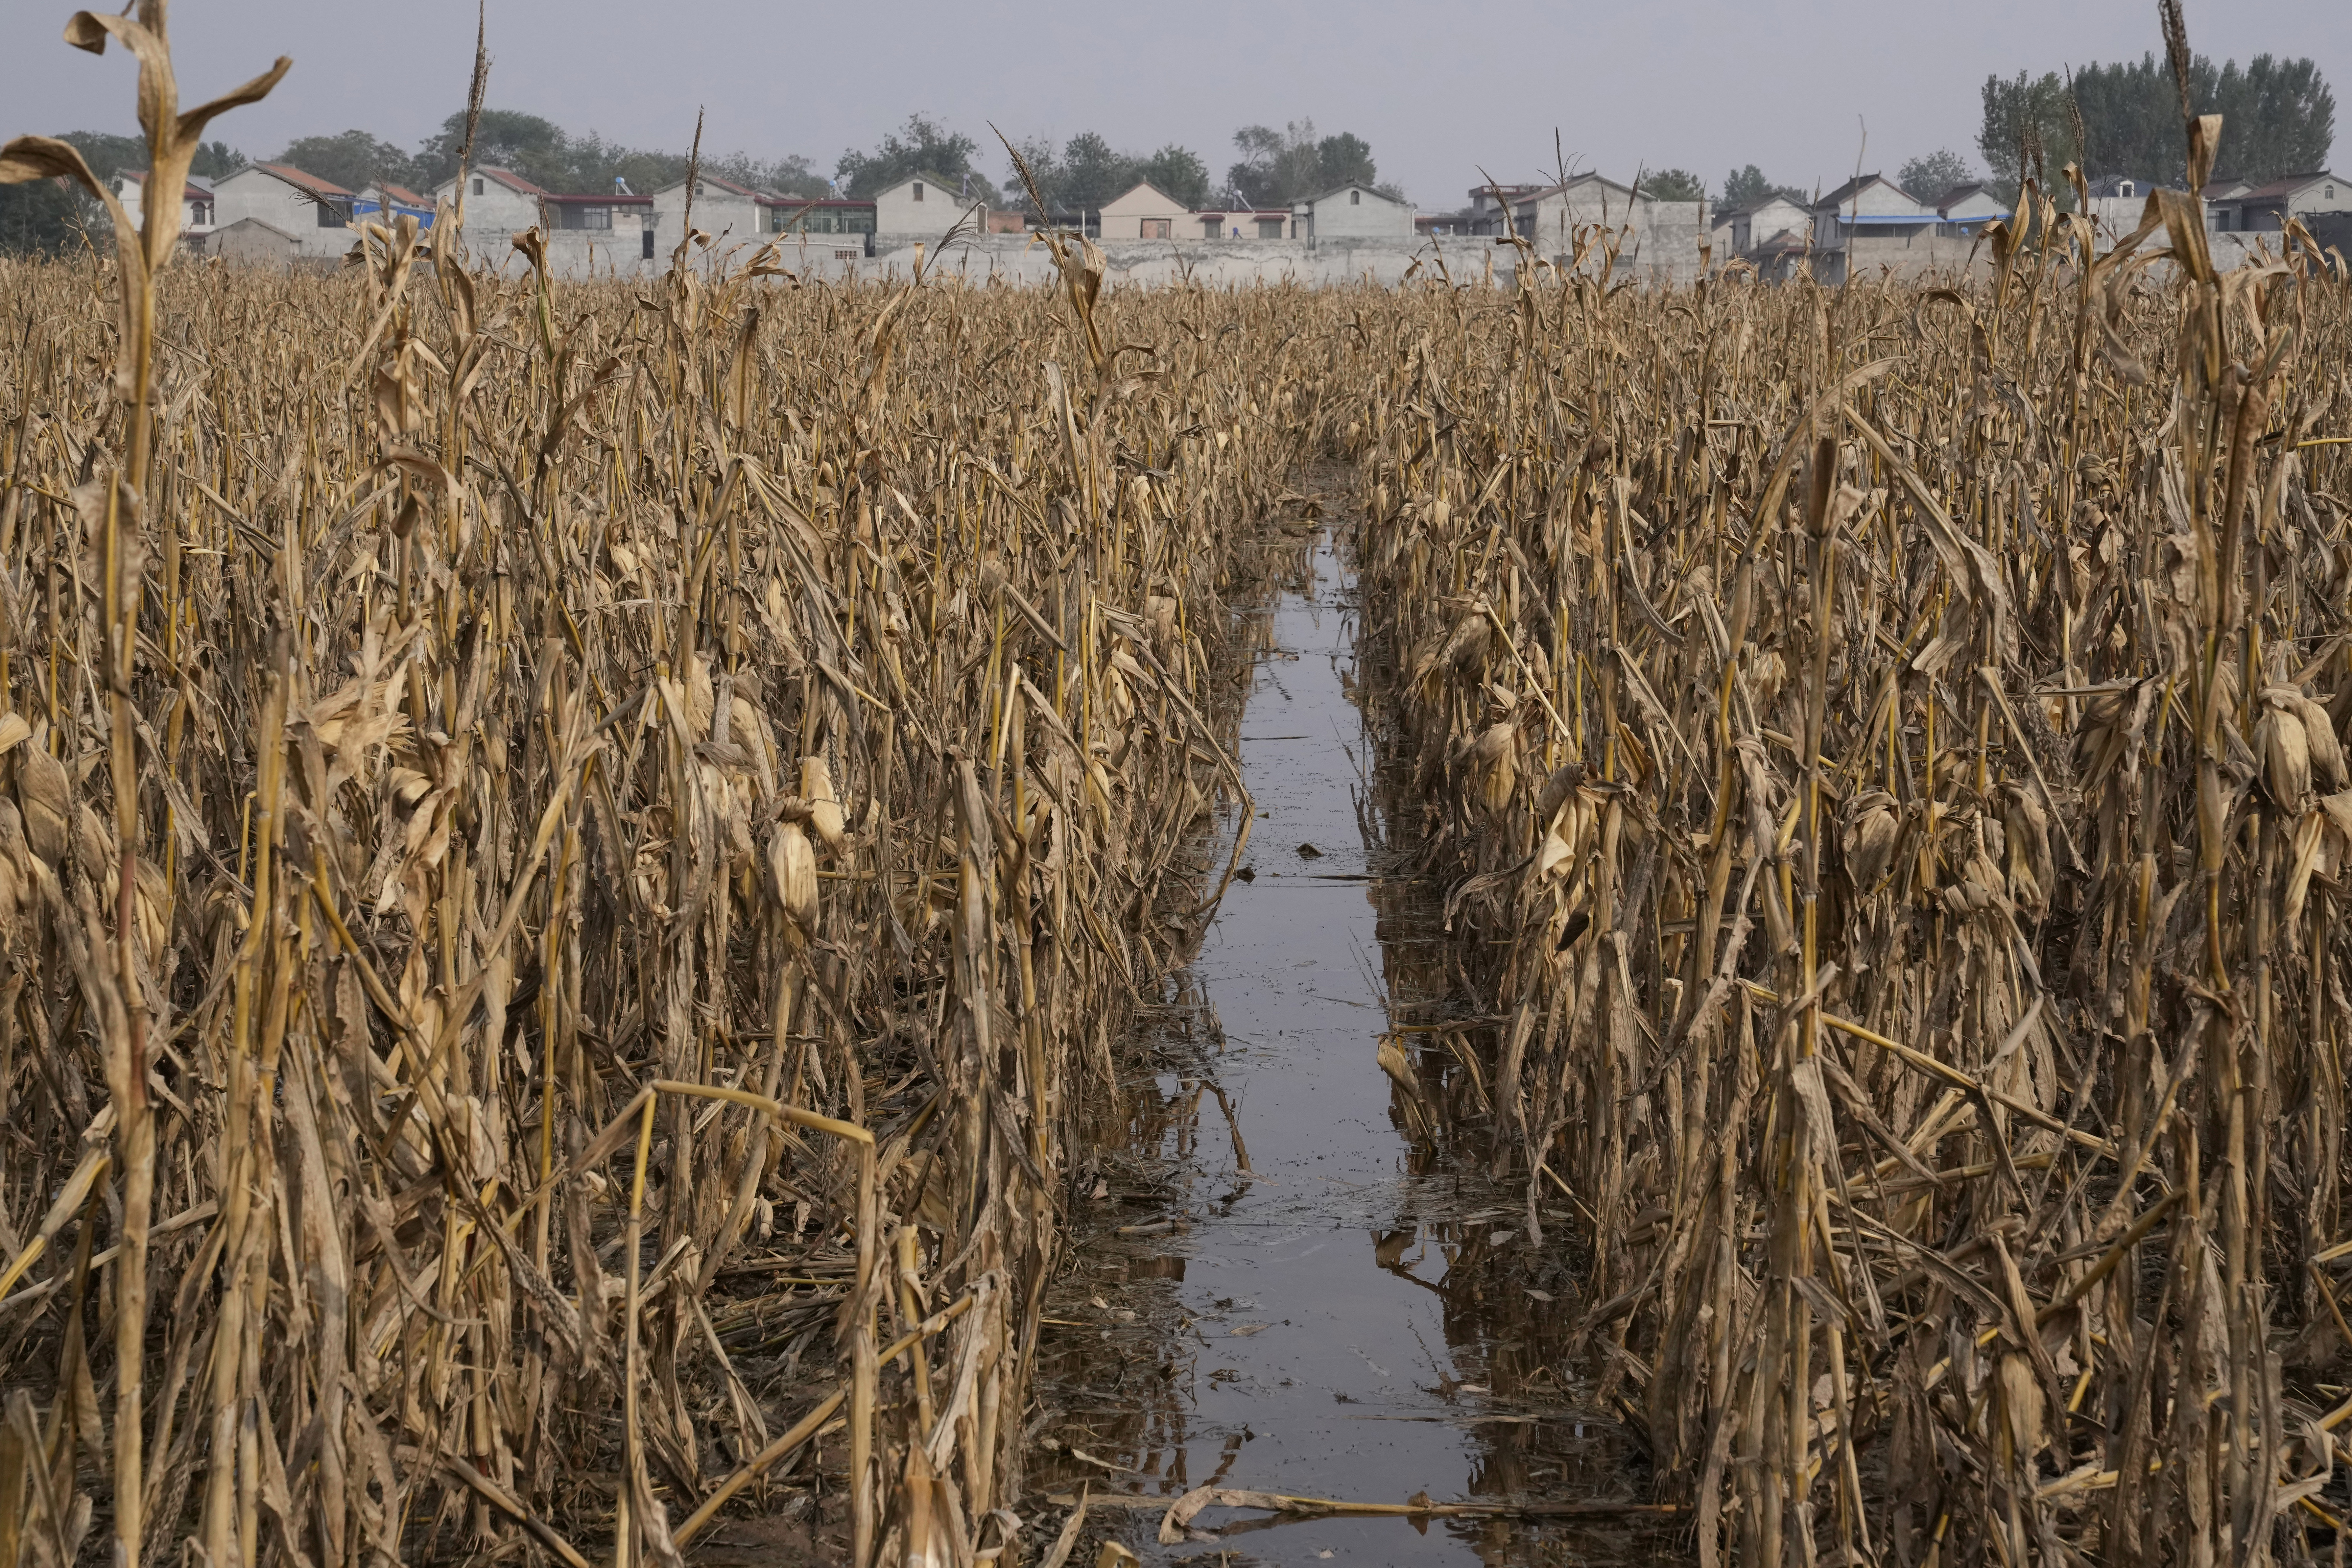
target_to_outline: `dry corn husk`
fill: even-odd
[[[16,789],[22,812],[25,836],[33,852],[53,871],[60,869],[68,846],[68,824],[71,798],[68,778],[64,765],[49,754],[43,737],[44,725],[19,755]]]
[[[691,659],[685,687],[687,716],[690,733],[697,741],[709,737],[716,707],[716,698],[709,662],[699,653]]]
[[[2298,715],[2272,707],[2258,723],[2253,746],[2262,764],[2265,784],[2274,800],[2288,813],[2299,812],[2311,790],[2312,767],[2306,727]]]
[[[811,824],[828,849],[839,849],[845,836],[845,821],[842,806],[835,791],[827,761],[822,755],[803,758],[800,765],[800,793],[811,809]]]
[[[1856,890],[1866,894],[1877,890],[1892,865],[1900,836],[1900,821],[1893,797],[1884,791],[1869,791],[1856,797],[1848,809],[1848,825],[1843,847],[1847,872]]]
[[[2339,790],[2352,783],[2352,773],[2348,773],[2344,750],[2326,709],[2293,686],[2266,687],[2263,695],[2265,704],[2279,711],[2293,714],[2301,723],[2315,785],[2328,790]]]
[[[807,837],[796,822],[779,822],[771,833],[768,848],[769,885],[771,893],[804,937],[814,936],[817,920],[818,877],[814,853]]]
[[[1516,744],[1518,729],[1516,721],[1503,720],[1489,727],[1477,737],[1471,748],[1471,758],[1480,797],[1489,810],[1499,810],[1507,804],[1517,781]]]

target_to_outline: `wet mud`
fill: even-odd
[[[1494,1027],[1444,926],[1441,889],[1414,872],[1413,811],[1388,782],[1379,702],[1358,679],[1356,602],[1344,547],[1326,531],[1299,546],[1284,590],[1263,609],[1239,754],[1256,810],[1243,876],[1230,886],[1192,962],[1140,1015],[1116,1108],[1095,1131],[1038,1368],[1030,1472],[1048,1542],[1076,1496],[1092,1500],[1078,1563],[1094,1562],[1097,1536],[1114,1535],[1150,1562],[1219,1563],[1677,1562],[1685,1554],[1670,1518],[1613,1511],[1648,1499],[1648,1469],[1637,1434],[1585,1398],[1566,1363],[1578,1274],[1568,1197],[1530,1217],[1524,1179],[1495,1180],[1486,1093]],[[1160,1539],[1166,1504],[1202,1485],[1362,1503],[1486,1502],[1502,1511],[1481,1516],[1303,1516],[1209,1507],[1171,1544]]]

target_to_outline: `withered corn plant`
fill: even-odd
[[[1662,1493],[1693,1510],[1700,1561],[1745,1564],[2301,1561],[2345,1529],[2335,1467],[2346,1422],[2345,1062],[2352,784],[2341,737],[2352,700],[2352,295],[2344,261],[2291,224],[2263,263],[2216,275],[2195,196],[2158,192],[2138,233],[2109,249],[2032,185],[1974,278],[1760,288],[1724,271],[1680,292],[1607,287],[1607,235],[1583,234],[1555,261],[1520,247],[1515,296],[1498,308],[1445,287],[1356,315],[1365,340],[1339,439],[1360,463],[1368,506],[1357,538],[1375,683],[1412,745],[1430,865],[1443,873],[1463,972],[1508,1019],[1465,1099],[1491,1104],[1494,1161],[1526,1183],[1528,1231],[1569,1197],[1591,1259],[1576,1323],[1594,1395],[1647,1444]],[[2189,166],[2201,182],[2224,128],[2189,116]],[[1423,1077],[1474,1071],[1430,1055]]]
[[[1128,1000],[1183,954],[1220,883],[1201,843],[1210,811],[1246,800],[1232,762],[1231,599],[1255,591],[1256,528],[1323,427],[1336,307],[1296,291],[1104,296],[1099,253],[1062,241],[1059,295],[974,287],[939,269],[883,284],[802,287],[786,251],[726,252],[691,233],[648,287],[556,281],[534,232],[498,257],[466,254],[458,212],[359,229],[340,275],[274,275],[175,257],[176,204],[157,196],[99,260],[0,271],[0,1568],[66,1568],[111,1528],[119,1563],[352,1564],[472,1559],[671,1563],[728,1509],[804,1501],[834,1561],[956,1563],[1016,1542],[1026,1386],[1083,1098],[1103,1087]],[[162,0],[73,21],[69,40],[134,52],[155,193],[173,191],[207,118],[268,90],[287,64],[203,110],[177,110]],[[93,180],[61,143],[9,142],[0,177]]]

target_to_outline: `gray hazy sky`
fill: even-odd
[[[2160,51],[2155,0],[1663,0],[1601,5],[1501,0],[1407,4],[1395,0],[1197,0],[1187,5],[1034,0],[1021,7],[921,0],[785,5],[766,0],[490,0],[491,102],[631,144],[684,150],[699,104],[708,109],[707,151],[806,154],[826,173],[845,146],[868,146],[913,110],[929,112],[987,143],[990,120],[1014,137],[1097,130],[1120,147],[1192,146],[1221,176],[1237,125],[1310,117],[1322,133],[1350,130],[1371,142],[1380,171],[1429,211],[1456,208],[1483,167],[1502,182],[1536,178],[1552,166],[1555,126],[1572,163],[1624,178],[1639,164],[1689,167],[1718,188],[1727,167],[1755,162],[1783,183],[1834,183],[1853,171],[1865,121],[1870,170],[1947,145],[1972,158],[1985,76]],[[269,100],[216,120],[215,133],[255,157],[275,154],[293,137],[362,127],[412,149],[462,101],[476,26],[473,0],[178,0],[171,14],[184,103],[223,89],[289,53],[296,66]],[[117,51],[95,59],[58,41],[69,7],[45,0],[0,0],[0,132],[131,129],[131,65]],[[2216,58],[2311,55],[2352,110],[2352,19],[2344,0],[2188,0],[2192,46]],[[1003,157],[990,152],[982,168],[1002,180]]]

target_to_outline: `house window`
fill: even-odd
[[[922,182],[918,181],[914,183],[912,189],[912,200],[919,202],[923,201],[925,196],[925,188]]]
[[[1144,218],[1139,221],[1139,237],[1145,239],[1168,239],[1171,237],[1171,220],[1167,218]]]
[[[345,226],[350,221],[349,213],[331,202],[322,201],[315,204],[317,226],[322,228],[332,228]]]
[[[2335,187],[2330,184],[2325,187],[2325,199],[2333,200],[2336,194]]]
[[[651,261],[655,258],[655,234],[652,228],[648,227],[642,230],[641,244],[641,260]]]
[[[1361,191],[1351,190],[1349,193],[1350,201],[1350,205],[1360,205]]]
[[[583,229],[609,230],[612,226],[613,209],[604,205],[587,205],[572,209],[571,215],[573,221],[566,226]]]
[[[1222,236],[1222,216],[1211,216],[1202,219],[1202,237],[1213,240]]]
[[[471,195],[479,196],[485,194],[485,181],[481,178],[474,178],[471,183]]]
[[[1257,221],[1257,238],[1277,240],[1283,237],[1283,220],[1276,218],[1262,218]]]

